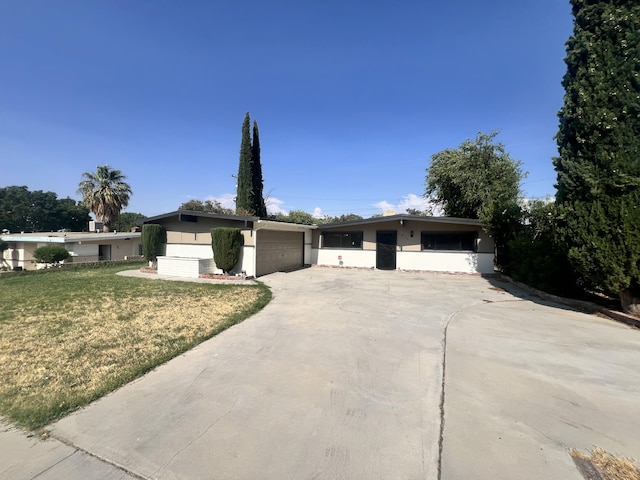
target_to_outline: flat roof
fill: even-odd
[[[74,243],[78,241],[103,241],[116,239],[121,240],[140,238],[141,232],[109,232],[105,233],[79,232],[34,232],[32,233],[8,234],[0,235],[0,239],[6,242],[50,243]]]

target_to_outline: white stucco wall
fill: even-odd
[[[166,257],[192,258],[207,259],[213,259],[213,251],[211,245],[183,244],[167,244],[165,249]],[[255,276],[255,248],[252,246],[244,246],[242,249],[239,264],[236,270],[245,272],[247,276]],[[215,272],[200,272],[203,273],[223,273],[217,269]],[[160,273],[160,260],[158,266],[158,273]]]
[[[213,258],[208,259],[183,257],[177,257],[159,256],[157,258],[158,274],[182,277],[194,278],[198,278],[200,274],[207,273],[218,273]]]
[[[247,276],[256,276],[256,269],[255,246],[244,246],[242,250],[241,257],[239,262],[241,266],[240,270],[245,272]]]
[[[494,272],[494,255],[490,253],[456,252],[432,251],[422,251],[420,252],[397,252],[397,268],[401,270],[414,270],[469,273],[473,273],[490,274]]]
[[[304,232],[304,264],[307,265],[313,263],[312,240],[313,242],[312,235],[312,230],[308,230]]]
[[[443,252],[423,251],[417,252],[397,251],[397,269],[404,270],[433,271],[465,273],[473,273],[490,274],[494,272],[494,255],[490,253],[452,252]],[[312,263],[319,265],[352,267],[371,268],[376,266],[376,252],[368,250],[336,249],[312,249]]]
[[[189,244],[170,244],[172,243],[166,245],[165,252],[165,256],[198,258],[213,258],[213,251],[210,244],[205,245]]]
[[[312,249],[312,263],[321,265],[351,267],[368,268],[372,268],[376,266],[376,252],[370,250],[348,249]]]

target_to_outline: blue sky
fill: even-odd
[[[274,1],[120,0],[6,0],[0,2],[0,186],[21,185],[79,199],[76,190],[82,173],[105,163],[124,172],[134,193],[127,211],[153,215],[173,211],[186,200],[215,198],[228,203],[235,191],[242,121],[247,110],[259,124],[265,192],[271,193],[271,211],[299,209],[329,216],[353,212],[366,217],[391,208],[400,214],[406,206],[421,208],[425,173],[431,154],[456,146],[481,131],[501,130],[498,139],[529,173],[522,186],[527,198],[554,195],[555,173],[550,159],[556,154],[557,112],[562,105],[565,43],[573,28],[569,2],[562,0],[448,0],[401,0],[397,2],[373,0]]]

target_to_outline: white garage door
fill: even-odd
[[[256,275],[259,276],[279,271],[285,271],[303,267],[304,263],[304,233],[300,232],[289,232],[266,230],[257,230],[256,249]]]

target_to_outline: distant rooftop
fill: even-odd
[[[0,235],[0,238],[4,241],[10,241],[14,242],[19,241],[25,242],[52,243],[73,243],[77,241],[93,241],[110,240],[115,238],[120,239],[125,239],[140,238],[141,232],[102,232],[98,233],[88,232],[34,232],[32,233],[13,233]]]

